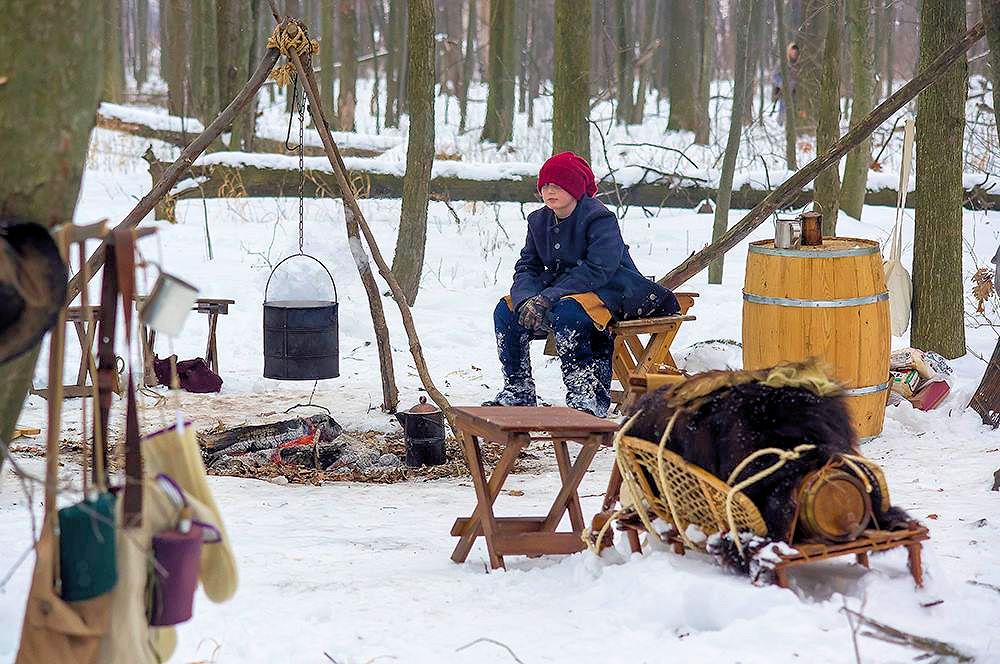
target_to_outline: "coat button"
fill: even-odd
[[[558,233],[560,230],[559,226],[558,225],[554,227],[554,232]]]
[[[555,243],[554,246],[555,249],[559,249],[560,247],[560,243]]]
[[[656,300],[656,295],[654,294],[649,294],[649,300],[654,301]]]

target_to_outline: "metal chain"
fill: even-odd
[[[304,165],[304,127],[305,105],[305,96],[304,87],[303,85],[299,98],[298,110],[299,120],[299,161],[300,179],[298,192],[299,202],[298,216],[299,214],[298,238],[299,254],[303,253],[304,235],[304,188],[306,179]]]

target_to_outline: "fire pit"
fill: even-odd
[[[331,416],[320,414],[313,416],[260,425],[249,425],[199,434],[205,465],[211,473],[223,475],[256,476],[256,471],[266,468],[287,467],[289,471],[301,470],[367,473],[403,465],[395,454],[380,452],[373,446],[344,433],[342,428]]]

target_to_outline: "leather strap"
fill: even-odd
[[[112,237],[115,248],[115,256],[118,290],[121,296],[124,316],[126,338],[126,352],[128,373],[125,442],[125,472],[126,478],[123,501],[123,523],[125,527],[139,527],[142,523],[143,471],[140,444],[134,381],[131,359],[131,346],[133,323],[133,308],[135,292],[134,276],[135,270],[135,236],[132,229],[118,229],[112,232]]]
[[[126,480],[123,501],[123,526],[128,527],[138,527],[142,525],[143,487],[143,470],[133,375],[129,370],[127,393],[125,446],[125,468]]]
[[[108,419],[117,369],[114,348],[116,330],[118,283],[115,247],[113,243],[105,242],[105,251],[102,280],[101,303],[99,314],[97,339],[98,383],[98,401],[95,411],[95,440],[99,438],[104,444],[95,450],[95,461],[93,469],[93,484],[108,486],[107,470],[108,466]]]
[[[134,236],[131,229],[114,230],[106,247],[102,286],[102,299],[98,332],[98,386],[99,404],[95,411],[95,427],[100,429],[102,441],[107,441],[107,426],[115,377],[117,371],[114,347],[119,294],[123,305],[127,347],[131,346],[134,293]],[[129,361],[128,370],[125,439],[125,483],[123,501],[123,524],[127,527],[138,527],[142,522],[143,475],[134,380]],[[107,480],[107,445],[97,451],[104,463],[94,465],[94,484]],[[97,478],[98,467],[104,467],[105,478]]]

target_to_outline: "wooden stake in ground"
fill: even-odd
[[[967,31],[963,39],[942,52],[927,68],[876,107],[864,120],[853,127],[822,154],[791,176],[748,213],[721,238],[704,249],[693,254],[657,282],[668,288],[674,289],[707,267],[711,262],[737,245],[825,169],[837,163],[846,153],[859,144],[887,119],[948,71],[949,67],[985,34],[984,24],[980,22]]]

